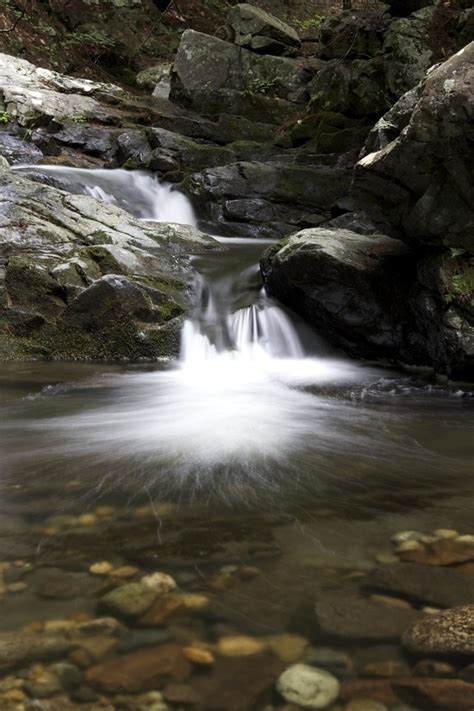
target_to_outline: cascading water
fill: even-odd
[[[83,466],[85,453],[92,464],[114,477],[142,476],[150,487],[189,489],[216,488],[216,477],[208,474],[219,472],[218,482],[234,492],[246,485],[253,491],[288,478],[290,470],[301,480],[302,460],[310,461],[321,477],[334,471],[334,458],[344,461],[355,448],[368,467],[374,456],[386,457],[373,442],[369,412],[359,412],[354,420],[354,404],[348,399],[327,397],[327,389],[345,389],[383,377],[383,372],[329,354],[327,347],[263,292],[259,277],[257,260],[264,247],[261,240],[220,239],[228,247],[226,251],[193,258],[200,281],[200,293],[193,316],[183,326],[181,355],[176,362],[149,372],[127,372],[94,382],[95,393],[101,386],[108,396],[70,416],[50,406],[49,416],[31,424],[35,437],[47,441],[31,454],[57,458],[59,452]],[[120,170],[86,170],[36,166],[27,170],[46,174],[47,179],[72,192],[85,193],[123,207],[141,218],[195,224],[194,214],[187,198],[145,173]],[[394,427],[390,458],[396,450],[400,460],[402,449]],[[379,416],[377,427],[390,429]]]

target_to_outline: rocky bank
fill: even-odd
[[[61,163],[85,167],[145,168],[186,193],[194,203],[201,229],[219,234],[284,240],[263,256],[262,271],[267,289],[331,338],[334,343],[354,355],[434,368],[437,373],[456,379],[472,379],[474,351],[473,311],[471,134],[473,44],[469,45],[473,12],[465,3],[415,2],[409,8],[393,2],[386,10],[347,11],[318,23],[310,44],[289,25],[247,3],[234,6],[218,38],[189,28],[182,35],[173,66],[156,67],[140,80],[144,87],[159,83],[152,96],[97,82],[65,76],[2,54],[0,151],[10,163]],[[132,317],[138,333],[146,333],[145,344],[123,347],[117,341],[104,352],[81,343],[81,356],[154,357],[174,351],[166,334],[177,326],[188,298],[185,259],[171,267],[164,246],[147,277],[153,305]],[[12,323],[11,298],[5,296],[3,327],[6,337],[3,357],[74,356],[74,346],[60,346],[60,318],[46,324],[35,294],[24,297],[33,314],[26,329]],[[33,322],[45,331],[46,343],[36,350],[26,346]],[[112,272],[128,279],[127,269],[109,266],[94,279],[105,279],[109,289]],[[158,272],[167,274],[172,286],[164,292],[152,282]],[[9,219],[24,218],[14,199],[8,209]],[[72,305],[63,299],[55,311],[69,315]],[[9,242],[4,264],[19,257]],[[28,173],[28,178],[49,182],[39,170]],[[443,54],[456,53],[433,69]],[[48,280],[56,265],[47,265]],[[24,238],[21,227],[14,244]]]

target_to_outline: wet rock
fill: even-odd
[[[414,610],[396,608],[377,603],[369,599],[353,597],[342,593],[325,593],[318,596],[315,604],[316,620],[320,631],[326,635],[347,639],[372,640],[394,640],[399,639],[408,626],[418,618],[420,613]]]
[[[217,642],[217,652],[223,656],[230,657],[243,657],[261,653],[265,648],[265,644],[256,638],[242,635],[235,636],[223,637]]]
[[[393,686],[396,693],[405,701],[421,708],[428,708],[437,711],[470,711],[474,703],[474,684],[470,684],[458,679],[436,679],[420,678],[394,681]]]
[[[296,662],[302,660],[305,655],[306,650],[310,642],[305,638],[298,635],[286,634],[280,634],[266,639],[268,646],[281,661],[288,663]]]
[[[173,683],[174,684],[168,684],[163,690],[163,698],[171,703],[176,704],[192,705],[197,703],[201,699],[197,693],[190,685]]]
[[[242,3],[233,7],[227,15],[226,24],[229,30],[231,39],[237,45],[261,54],[268,54],[293,56],[301,46],[297,32],[290,26],[262,9],[246,3]]]
[[[356,680],[344,681],[341,685],[341,698],[347,701],[362,699],[370,699],[391,707],[396,704],[402,702],[402,699],[393,688],[393,680],[385,679],[354,679]]]
[[[138,86],[154,91],[157,84],[164,83],[168,78],[168,92],[169,90],[169,76],[172,65],[169,63],[161,63],[146,68],[139,72],[136,77],[136,82]]]
[[[401,596],[417,602],[440,607],[451,607],[470,603],[474,598],[474,577],[470,575],[451,568],[421,565],[414,563],[401,563],[377,568],[368,575],[368,586],[392,595]]]
[[[401,305],[407,277],[410,271],[409,256],[403,243],[383,235],[361,235],[349,230],[314,228],[296,233],[287,240],[269,249],[262,258],[261,265],[265,283],[269,292],[299,313],[313,325],[327,333],[335,342],[357,355],[369,356],[400,357],[412,361],[422,356],[412,345],[414,324],[411,314]]]
[[[358,12],[347,11],[326,19],[321,28],[321,40],[323,45],[321,55],[325,59],[351,59],[373,57],[381,54],[385,32],[389,23],[389,18],[377,12],[366,11]]]
[[[40,162],[43,158],[43,153],[38,147],[31,143],[6,133],[0,132],[0,155],[7,160],[10,165],[24,164],[26,163],[31,164]]]
[[[179,646],[171,643],[166,643],[159,646],[137,651],[94,667],[88,669],[85,676],[87,683],[96,689],[105,692],[124,693],[122,692],[135,693],[160,687],[170,682],[182,682],[190,675],[192,668],[191,663],[186,659]]]
[[[139,583],[130,583],[122,585],[107,593],[101,600],[101,604],[108,610],[115,614],[131,617],[138,617],[147,611],[152,605],[158,594],[156,590],[141,582]]]
[[[339,695],[339,683],[335,677],[327,671],[303,664],[295,664],[284,671],[279,678],[276,685],[279,692],[287,701],[294,703],[305,708],[310,708],[319,709],[328,707]]]
[[[169,640],[171,635],[169,631],[165,629],[133,629],[128,631],[120,638],[117,649],[120,653],[128,653],[145,647],[158,645]]]
[[[88,571],[94,575],[108,575],[113,569],[113,565],[107,561],[101,561],[103,562],[98,562],[91,565]]]
[[[462,540],[462,538],[445,538],[447,539],[436,540],[414,550],[399,550],[399,557],[403,560],[411,561],[427,565],[431,565],[442,566],[466,562],[474,560],[474,542],[470,540]]]
[[[317,667],[321,667],[329,671],[338,678],[347,678],[347,675],[351,673],[353,668],[353,663],[351,658],[347,653],[331,648],[330,647],[310,647],[306,649],[304,657],[304,662]]]
[[[413,669],[413,674],[416,676],[437,677],[436,678],[442,677],[451,678],[457,676],[455,667],[449,663],[444,661],[429,659],[422,659],[416,663]],[[464,680],[469,681],[469,679],[465,679]]]
[[[345,707],[345,711],[388,711],[388,707],[384,704],[370,699],[358,699],[352,701]]]
[[[277,659],[272,654],[264,653],[256,656],[228,659],[224,658],[216,659],[216,664],[204,674],[193,677],[193,687],[203,701],[203,705],[197,707],[203,711],[243,711],[243,709],[262,708],[272,700],[274,691],[273,687],[276,680],[284,668],[284,664]]]
[[[207,650],[207,649],[195,646],[190,646],[183,648],[183,652],[187,659],[193,663],[199,666],[209,666],[213,664],[215,660],[214,656],[211,651]]]
[[[73,643],[69,640],[63,637],[42,635],[35,635],[18,632],[16,633],[4,633],[0,634],[0,671],[6,671],[26,665],[34,661],[41,660],[55,659],[63,656],[73,647]]]
[[[406,241],[473,249],[470,227],[473,219],[471,187],[473,183],[472,168],[466,161],[469,150],[466,126],[472,112],[471,95],[469,88],[474,43],[471,44],[431,71],[410,96],[409,109],[398,109],[398,104],[391,111],[387,122],[395,126],[387,142],[383,140],[361,159],[356,167],[355,187],[360,203],[372,216],[381,215],[400,228]],[[406,102],[406,97],[402,97],[401,102]]]
[[[286,58],[266,56],[261,56],[232,44],[192,30],[187,30],[183,33],[171,76],[171,99],[208,116],[223,113],[241,115],[251,120],[279,125],[288,119],[298,106],[302,108],[305,100],[305,86],[311,75],[303,69],[300,63]]]
[[[474,655],[474,605],[467,605],[444,611],[438,615],[434,615],[417,621],[403,636],[403,643],[409,650],[418,654],[429,655],[433,654],[450,655]]]

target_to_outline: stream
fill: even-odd
[[[8,631],[41,622],[94,614],[104,578],[89,573],[90,566],[102,561],[147,572],[163,571],[173,576],[181,589],[208,597],[209,606],[147,625],[150,640],[170,639],[189,644],[198,639],[211,644],[223,636],[299,635],[314,649],[315,639],[341,654],[347,679],[368,661],[401,656],[394,641],[318,630],[313,609],[314,597],[323,590],[353,595],[355,582],[377,563],[397,561],[390,539],[396,532],[415,529],[427,534],[440,527],[473,533],[474,491],[474,425],[472,392],[463,386],[435,383],[428,374],[402,372],[377,364],[351,360],[336,350],[292,313],[264,294],[257,263],[270,242],[219,237],[226,250],[192,257],[200,281],[195,313],[183,324],[181,354],[174,362],[131,364],[35,362],[3,365],[0,374],[0,561],[16,561],[18,575],[6,579],[7,591],[1,600],[0,631]],[[139,218],[196,224],[188,199],[144,173],[34,166],[54,185],[117,204]],[[147,646],[142,627],[129,620],[120,647],[122,653]],[[25,583],[9,592],[7,584]]]

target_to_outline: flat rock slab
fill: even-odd
[[[361,699],[369,699],[391,706],[406,704],[412,704],[417,708],[433,711],[471,711],[474,706],[474,685],[458,679],[433,679],[424,678],[373,679],[359,679],[342,683],[341,696],[344,700]]]
[[[400,563],[377,568],[369,574],[368,584],[371,588],[418,602],[439,607],[452,607],[474,602],[474,576],[454,569],[445,567],[427,566],[414,563]]]
[[[417,610],[404,609],[378,603],[368,599],[354,597],[338,593],[325,593],[315,604],[315,610],[318,627],[323,634],[330,636],[347,639],[387,641],[399,639],[405,630],[415,622],[421,614]]]

